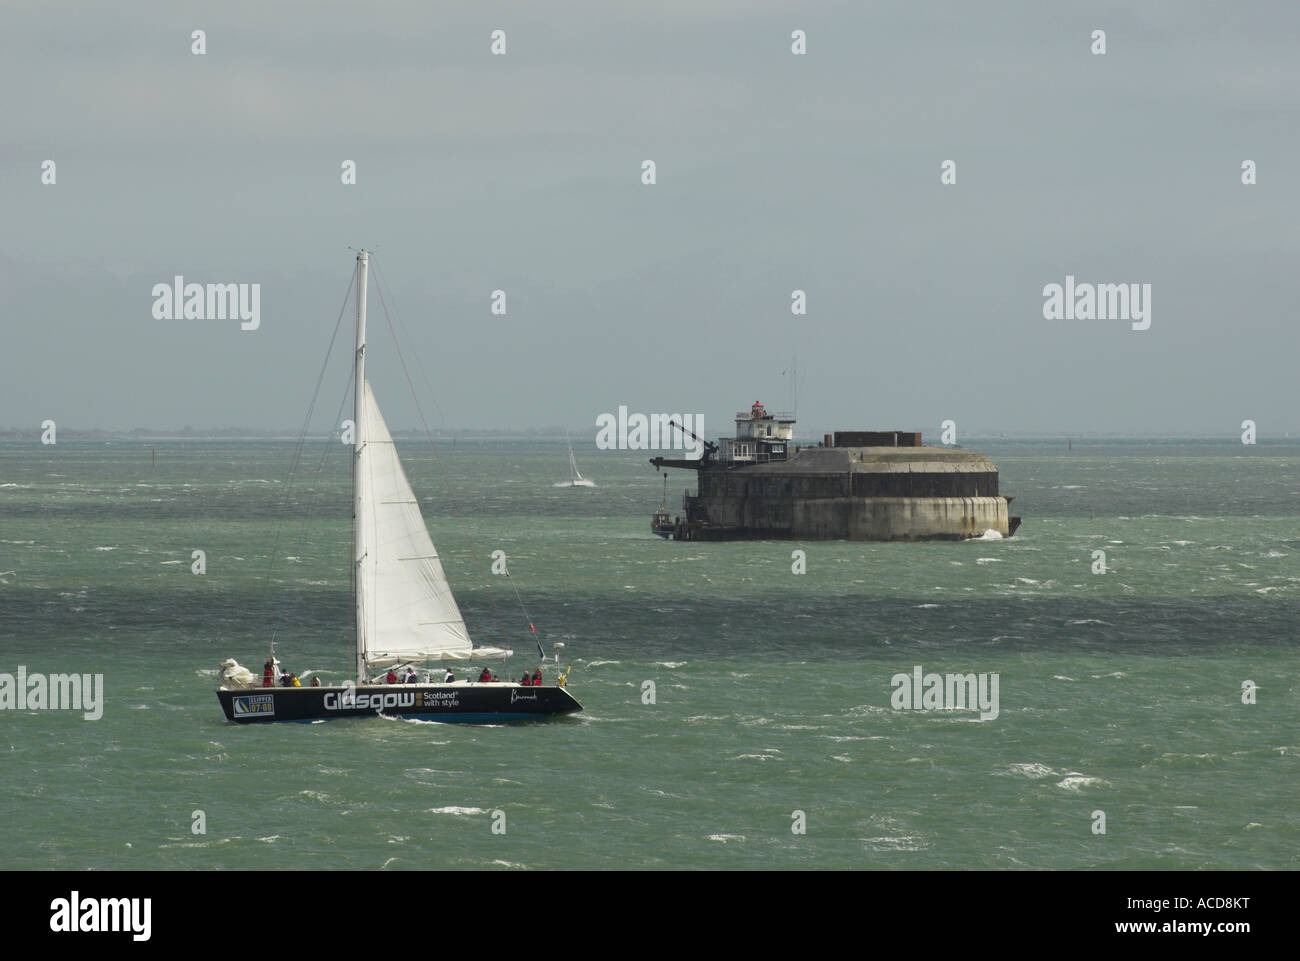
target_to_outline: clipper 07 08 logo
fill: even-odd
[[[375,710],[392,707],[410,707],[415,705],[415,692],[393,693],[358,694],[346,690],[341,696],[332,692],[326,694],[323,701],[324,706],[327,710],[366,709]]]
[[[252,695],[233,698],[233,713],[237,716],[273,716],[275,712],[274,707],[274,699],[272,695]]]

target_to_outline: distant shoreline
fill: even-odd
[[[132,442],[140,443],[245,441],[262,442],[297,442],[299,434],[287,431],[256,431],[246,428],[208,430],[147,432],[143,431],[81,430],[59,427],[58,440]],[[958,448],[975,448],[982,444],[1010,441],[1055,441],[1081,444],[1122,441],[1231,441],[1242,447],[1239,432],[1213,433],[1176,432],[1112,433],[1097,432],[1073,433],[1009,432],[965,433]],[[565,428],[540,429],[463,429],[433,434],[434,442],[443,443],[458,440],[509,440],[552,441],[563,447]],[[0,429],[0,442],[40,442],[41,429]],[[1287,432],[1277,435],[1260,435],[1256,446],[1291,440],[1300,440],[1300,429],[1295,439]],[[426,439],[425,431],[416,429],[390,431],[394,437],[404,439]],[[822,436],[795,437],[795,444],[805,447],[818,446]],[[305,440],[315,442],[338,437],[334,434],[309,433]],[[576,440],[582,440],[582,432],[570,429],[569,433]],[[926,442],[925,446],[948,446]],[[592,441],[597,429],[592,427]]]

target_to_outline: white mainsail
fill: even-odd
[[[356,574],[359,645],[369,669],[428,659],[467,659],[473,654],[470,638],[392,440],[369,384],[365,383],[363,414],[365,436],[357,455],[357,500],[360,512],[356,532]]]
[[[357,680],[364,683],[367,672],[398,664],[429,660],[511,656],[509,649],[474,648],[387,427],[365,374],[366,292],[368,278],[369,252],[358,252],[357,318],[354,387],[355,444],[353,470],[354,492],[354,565],[356,604]]]

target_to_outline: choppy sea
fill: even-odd
[[[916,544],[824,542],[668,543],[649,533],[663,483],[641,454],[575,448],[596,489],[553,487],[569,475],[564,440],[464,440],[439,445],[440,469],[426,442],[398,440],[409,475],[476,643],[514,643],[513,673],[537,664],[528,618],[549,654],[558,640],[583,714],[544,723],[482,727],[381,719],[237,727],[226,722],[214,695],[217,663],[230,656],[257,670],[273,636],[286,667],[339,680],[352,669],[347,451],[310,452],[288,486],[294,444],[272,441],[0,442],[0,671],[103,674],[103,717],[92,721],[73,711],[0,711],[0,867],[84,869],[466,868],[1279,869],[1300,867],[1300,644],[1300,442],[1216,440],[971,441],[992,456],[1025,524],[1012,539]],[[998,675],[998,711],[896,709],[893,677],[921,672]],[[490,574],[493,551],[503,551],[528,617],[502,577]],[[670,477],[674,508],[692,475]]]

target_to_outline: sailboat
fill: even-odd
[[[437,682],[427,673],[421,682],[414,673],[414,664],[437,660],[453,664],[511,656],[509,649],[474,647],[365,372],[366,315],[369,251],[357,255],[356,340],[354,382],[353,513],[353,561],[355,592],[355,680],[332,686],[281,686],[274,648],[261,680],[231,659],[222,663],[222,683],[216,692],[226,717],[234,723],[301,721],[376,714],[425,720],[491,722],[536,718],[581,711],[581,705],[565,690],[566,674],[559,674],[552,685],[541,684],[540,672],[529,677],[532,683],[448,679],[453,673],[439,669]],[[403,668],[410,683],[393,683]]]
[[[652,532],[657,535],[666,539],[671,539],[674,535],[675,527],[667,501],[667,482],[668,476],[665,471],[664,478],[664,492],[660,507],[655,512],[652,518]]]
[[[562,482],[558,482],[552,486],[559,487],[596,487],[595,482],[582,476],[577,466],[571,441],[566,434],[566,439],[568,442],[568,451],[571,470],[571,477],[570,481]]]

